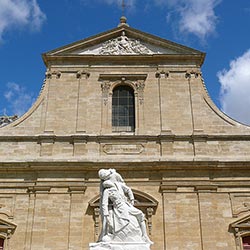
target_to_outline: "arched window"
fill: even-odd
[[[115,132],[133,132],[135,129],[135,105],[134,90],[130,87],[126,85],[122,85],[115,87],[113,91],[112,102],[112,130]]]
[[[242,238],[243,250],[250,250],[250,236],[246,236]]]

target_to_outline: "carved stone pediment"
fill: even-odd
[[[67,56],[68,59],[80,56],[97,55],[104,56],[137,55],[146,55],[144,56],[153,55],[197,55],[201,56],[203,62],[204,53],[182,45],[175,43],[129,27],[124,25],[122,26],[99,34],[95,36],[84,39],[79,41],[43,54],[43,58],[46,64],[52,57],[60,57]]]
[[[125,54],[123,55],[130,54],[153,54],[154,52],[144,45],[138,40],[129,38],[127,36],[123,35],[119,37],[118,38],[112,39],[102,44],[102,48],[100,50],[100,54],[103,55],[118,55]]]
[[[10,234],[11,236],[14,232],[17,226],[17,225],[12,222],[10,222],[1,218],[0,219],[0,234],[6,238],[10,237]]]
[[[73,52],[73,54],[86,55],[90,54],[97,55],[143,55],[162,54],[167,53],[165,54],[170,54],[177,53],[168,49],[153,45],[142,41],[140,39],[136,39],[128,37],[127,37],[124,32],[122,35],[115,38],[110,39],[104,42],[88,48],[81,50]]]
[[[250,214],[248,214],[248,215],[244,217],[237,220],[229,225],[229,228],[235,232],[233,233],[239,233],[241,234],[247,231],[248,232],[250,232]]]

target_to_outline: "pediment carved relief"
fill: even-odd
[[[141,43],[139,40],[129,38],[123,34],[123,35],[117,38],[106,41],[108,42],[103,43],[99,53],[101,55],[120,55],[139,54],[153,54],[154,52]]]

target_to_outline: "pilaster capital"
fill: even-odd
[[[158,78],[168,78],[169,76],[169,71],[160,70],[162,71],[158,71],[155,73],[155,77]]]
[[[109,92],[111,86],[111,82],[107,80],[105,82],[104,80],[101,84],[101,88],[103,92]]]
[[[78,79],[85,78],[83,79],[88,79],[90,75],[90,73],[86,71],[82,70],[78,71],[76,74],[76,78]]]
[[[145,86],[145,81],[143,80],[138,80],[134,82],[134,85],[138,94],[139,103],[142,104],[144,100],[144,96],[143,94]]]
[[[195,78],[199,78],[197,77],[201,76],[201,72],[200,71],[196,71],[192,70],[191,71],[187,71],[185,75],[186,78],[188,79]]]
[[[137,91],[144,91],[145,83],[145,81],[139,80],[134,83],[134,84],[136,88]]]
[[[103,81],[101,84],[101,87],[103,100],[105,105],[107,105],[108,101],[109,93],[111,85],[111,82],[109,80],[105,80],[107,81]]]
[[[59,71],[52,71],[48,70],[45,74],[45,78],[48,79],[53,79],[51,78],[59,79],[61,76],[61,72]]]

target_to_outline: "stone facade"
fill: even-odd
[[[136,206],[142,209],[146,215],[150,237],[154,243],[151,250],[175,250],[179,249],[198,250],[243,250],[242,239],[250,233],[250,128],[235,121],[223,114],[213,103],[207,93],[201,73],[201,67],[206,54],[201,52],[145,33],[131,28],[125,23],[121,23],[117,28],[44,54],[43,59],[47,68],[46,77],[40,94],[36,102],[27,113],[10,124],[0,128],[0,238],[4,239],[5,249],[20,250],[87,250],[90,242],[96,242],[100,230],[99,203],[99,182],[97,173],[100,168],[116,168],[133,190],[137,201]],[[119,85],[129,86],[134,90],[135,106],[135,132],[114,131],[112,127],[112,90]],[[110,53],[117,50],[116,46],[123,46],[122,53]],[[137,48],[131,51],[131,44]]]

